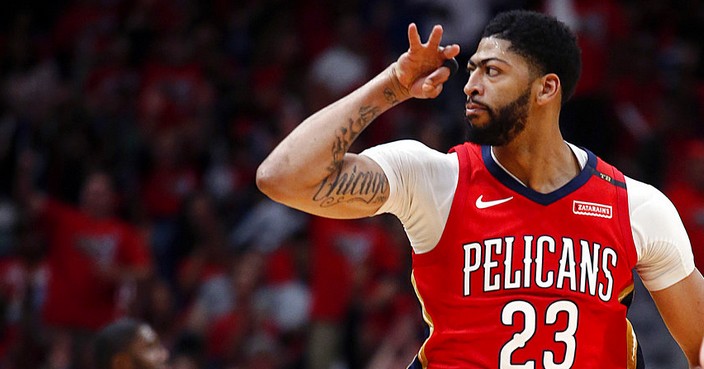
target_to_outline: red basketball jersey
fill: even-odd
[[[630,227],[627,193],[623,174],[588,151],[588,162],[580,174],[563,187],[549,194],[542,194],[525,187],[505,172],[492,158],[489,147],[465,144],[454,148],[459,158],[459,180],[445,229],[436,247],[431,252],[413,255],[413,283],[429,327],[429,335],[412,366],[426,368],[499,368],[503,369],[636,368],[636,345],[634,333],[625,315],[633,292],[632,270],[638,260]]]

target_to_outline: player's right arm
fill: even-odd
[[[675,206],[663,193],[651,186],[627,178],[626,182],[629,189],[629,203],[633,234],[639,256],[636,269],[646,287],[649,291],[669,331],[684,353],[692,369],[702,365],[698,354],[704,335],[704,278],[695,266],[689,238]]]
[[[415,24],[408,27],[409,50],[400,56],[398,60],[373,79],[355,91],[309,117],[297,127],[274,149],[257,170],[257,185],[261,191],[274,200],[309,213],[334,218],[357,218],[373,215],[386,200],[389,194],[388,181],[381,167],[369,158],[347,152],[354,140],[376,117],[397,104],[411,98],[436,98],[442,90],[442,85],[449,78],[450,70],[442,67],[443,62],[459,54],[459,45],[441,47],[442,27],[436,26],[432,31],[427,43],[422,43]]]
[[[700,368],[702,364],[699,353],[704,335],[704,278],[699,270],[695,269],[688,277],[665,289],[656,291],[651,291],[651,295],[666,325],[674,338],[681,348],[687,359],[691,368]]]

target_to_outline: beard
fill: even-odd
[[[465,116],[468,129],[466,141],[481,145],[502,146],[510,142],[521,132],[525,129],[526,121],[528,113],[528,104],[530,100],[531,92],[530,88],[527,88],[522,95],[506,105],[502,107],[495,109],[485,105],[486,112],[489,116],[489,121],[485,126],[481,127],[477,126],[472,123],[472,118]]]

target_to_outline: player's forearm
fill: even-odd
[[[272,197],[279,197],[288,193],[292,194],[319,186],[321,182],[340,167],[349,148],[362,131],[378,116],[395,105],[408,98],[408,94],[401,88],[389,67],[373,79],[352,93],[312,115],[295,128],[271,153],[257,169],[257,184],[264,193]]]

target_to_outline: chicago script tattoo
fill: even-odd
[[[330,207],[341,203],[358,202],[363,202],[369,204],[382,202],[386,200],[385,190],[389,184],[383,172],[376,172],[370,171],[362,172],[358,171],[357,166],[353,166],[350,170],[343,171],[340,169],[335,174],[328,177],[322,181],[318,190],[313,197],[314,201],[319,202],[321,207]]]

